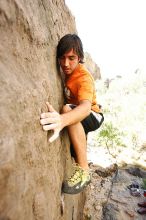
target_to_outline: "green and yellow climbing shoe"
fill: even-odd
[[[91,176],[89,170],[85,170],[78,165],[77,164],[74,166],[74,170],[72,174],[68,179],[69,180],[64,181],[63,183],[62,190],[64,193],[71,194],[75,194],[79,193],[84,190],[84,189],[91,181]]]

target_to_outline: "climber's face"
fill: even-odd
[[[69,50],[71,51],[65,53],[62,57],[59,58],[59,63],[64,74],[68,75],[72,73],[76,68],[78,65],[80,60],[78,55],[72,50],[74,49]]]

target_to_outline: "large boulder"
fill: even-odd
[[[0,2],[0,111],[1,117],[0,122],[0,219],[19,220],[59,220],[82,219],[82,207],[84,199],[84,195],[69,196],[61,194],[61,187],[63,179],[70,173],[72,163],[70,154],[69,141],[66,131],[63,131],[58,139],[51,144],[48,141],[49,134],[43,131],[39,123],[40,113],[46,109],[45,102],[49,101],[59,112],[63,104],[63,96],[60,75],[57,73],[55,56],[56,52],[56,46],[60,38],[67,33],[76,33],[76,28],[74,20],[63,0],[57,1],[47,0],[27,0],[6,0]]]

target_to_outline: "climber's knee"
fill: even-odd
[[[62,109],[62,113],[66,113],[72,110],[72,109],[69,104],[65,104],[67,105],[64,105]]]

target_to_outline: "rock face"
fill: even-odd
[[[86,190],[86,197],[89,199],[85,201],[83,220],[89,220],[87,219],[98,220],[142,220],[146,219],[146,216],[138,214],[137,210],[139,209],[138,204],[140,202],[144,202],[143,189],[142,185],[143,181],[141,177],[131,175],[130,171],[133,170],[137,173],[137,168],[131,167],[124,168],[120,168],[115,164],[111,165],[110,167],[104,168],[98,166],[93,164],[89,165],[93,172],[92,179],[91,183]],[[135,182],[139,187],[138,191],[134,194],[128,187]],[[144,177],[146,172],[141,169],[139,169],[142,173],[142,177]]]
[[[32,0],[26,1],[22,0],[0,1],[0,104],[0,112],[1,116],[0,131],[0,219],[15,220],[59,220],[82,219],[82,207],[84,199],[84,195],[69,196],[65,195],[61,195],[61,188],[62,182],[65,176],[70,173],[72,163],[70,154],[68,137],[66,131],[63,131],[58,139],[52,145],[48,141],[49,134],[42,131],[39,121],[40,113],[47,107],[43,104],[48,100],[58,112],[63,104],[63,98],[61,85],[61,81],[56,69],[55,54],[55,49],[59,39],[65,34],[76,32],[75,22],[63,0],[38,0],[34,1]]]
[[[95,80],[100,79],[101,79],[101,77],[100,68],[98,66],[93,60],[90,54],[86,52],[85,54],[85,58],[84,61],[85,59],[85,64],[86,68],[90,71],[93,76]]]

